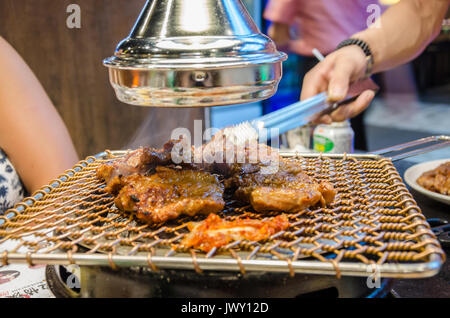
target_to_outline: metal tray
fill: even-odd
[[[82,161],[57,179],[17,205],[0,218],[0,264],[18,263],[39,264],[74,264],[90,266],[130,267],[143,266],[155,271],[159,269],[190,269],[200,273],[204,271],[267,272],[284,272],[292,276],[296,273],[347,276],[372,276],[404,278],[419,278],[433,276],[438,272],[445,258],[445,254],[413,198],[402,181],[391,160],[378,155],[334,155],[283,153],[285,157],[298,158],[309,175],[332,182],[340,194],[330,207],[307,210],[294,214],[288,214],[291,225],[288,231],[276,234],[265,242],[236,242],[206,255],[196,250],[179,250],[176,245],[186,232],[185,223],[193,219],[185,217],[168,224],[159,226],[145,225],[119,212],[113,204],[113,198],[103,191],[104,184],[95,177],[95,169],[99,164],[126,153],[122,151],[108,151]],[[243,215],[255,218],[267,217],[275,214],[258,215],[245,206],[221,212],[224,218],[233,218]]]

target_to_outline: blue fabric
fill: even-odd
[[[21,201],[24,197],[25,190],[19,176],[15,170],[13,166],[4,152],[0,148],[0,215],[4,214],[5,211],[9,209],[14,207],[15,204]]]

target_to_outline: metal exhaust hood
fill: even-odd
[[[119,100],[128,104],[144,106],[163,107],[195,107],[225,105],[244,103],[268,98],[275,93],[282,75],[282,63],[287,57],[284,53],[278,52],[273,41],[260,32],[240,0],[149,0],[145,5],[130,35],[119,44],[113,56],[104,60],[104,65],[108,67],[110,80]]]

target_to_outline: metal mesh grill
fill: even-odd
[[[148,225],[140,223],[132,216],[121,213],[114,205],[112,197],[103,191],[104,183],[95,178],[95,170],[102,163],[121,156],[123,152],[108,152],[94,157],[90,157],[76,165],[73,169],[19,204],[0,218],[0,255],[4,265],[10,263],[95,265],[116,267],[147,266],[154,270],[168,268],[191,269],[201,272],[205,270],[234,271],[261,271],[295,273],[366,276],[377,273],[385,277],[423,277],[434,275],[439,269],[445,257],[440,245],[390,160],[377,156],[326,156],[306,155],[298,158],[307,174],[319,180],[329,180],[339,192],[334,203],[325,208],[308,209],[294,214],[287,214],[291,225],[287,231],[281,232],[262,242],[241,241],[233,243],[207,254],[194,250],[181,249],[178,244],[187,232],[187,221],[200,220],[205,217],[184,217],[162,225]],[[230,201],[220,215],[229,220],[243,216],[259,219],[276,215],[277,213],[258,214],[246,206],[240,206]],[[296,154],[282,154],[292,157]]]

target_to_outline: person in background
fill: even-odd
[[[281,49],[285,49],[303,57],[299,70],[299,74],[305,74],[313,68],[319,61],[312,54],[313,49],[318,49],[324,56],[332,52],[340,42],[357,32],[367,28],[369,14],[367,9],[374,4],[374,0],[348,0],[344,2],[333,0],[269,0],[263,16],[272,23],[268,30],[268,34]],[[355,131],[355,148],[367,151],[366,136],[363,123],[363,115],[352,120],[352,126]],[[385,6],[378,6],[380,13],[384,10]]]
[[[369,7],[374,4],[375,0],[349,0],[345,1],[327,0],[269,0],[264,13],[264,17],[273,22],[268,30],[268,34],[276,43],[279,47],[283,47],[296,54],[313,59],[312,49],[317,48],[322,54],[326,55],[332,52],[340,42],[356,32],[366,29],[369,15],[367,11]],[[378,7],[382,10],[386,9],[383,5]]]
[[[33,73],[20,56],[4,39],[0,37],[0,215],[20,201],[26,193],[32,193],[74,165],[78,160],[78,156],[68,132],[61,118],[41,85]]]
[[[440,32],[442,23],[450,4],[450,0],[402,0],[397,4],[391,7],[381,16],[378,28],[368,28],[351,36],[349,40],[342,43],[337,50],[330,54],[309,72],[305,76],[302,89],[301,97],[302,101],[321,92],[328,92],[329,98],[335,101],[341,100],[346,97],[350,84],[375,73],[387,70],[408,62],[417,57]],[[366,90],[356,101],[337,110],[330,115],[322,116],[317,122],[328,124],[334,121],[340,121],[357,116],[367,108],[374,97],[374,93]]]

